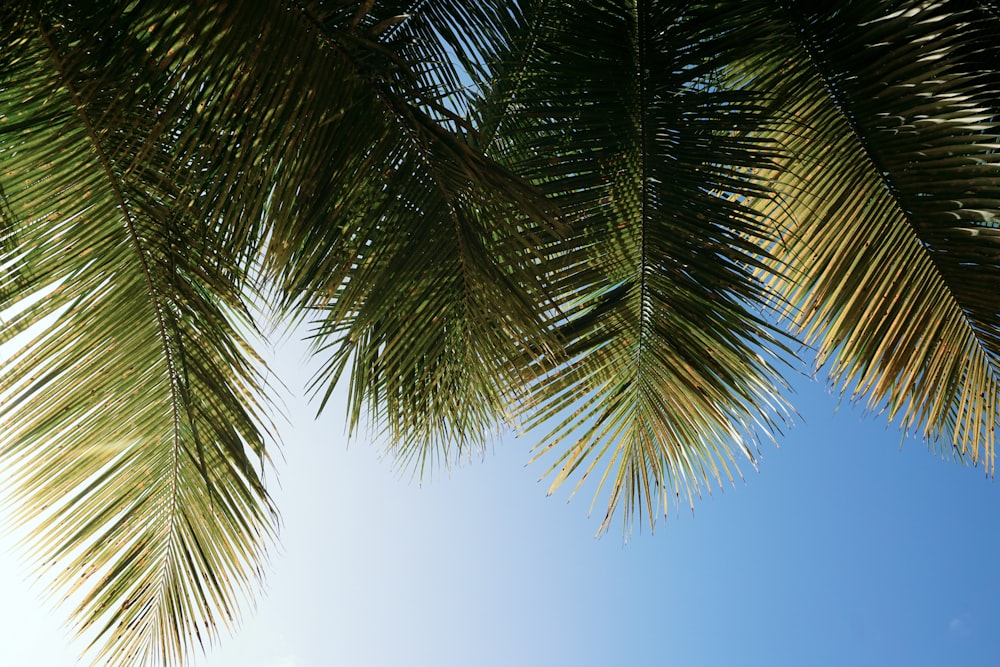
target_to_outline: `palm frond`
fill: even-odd
[[[497,85],[480,116],[498,127],[493,150],[558,204],[572,232],[545,251],[544,278],[555,299],[566,349],[551,373],[537,368],[523,412],[532,426],[559,420],[538,455],[560,448],[548,473],[555,473],[552,490],[574,475],[581,482],[597,470],[610,498],[602,529],[621,505],[627,525],[637,509],[652,522],[674,495],[688,498],[737,473],[736,452],[753,462],[756,436],[781,424],[785,413],[780,380],[767,351],[781,346],[764,319],[749,309],[762,300],[761,287],[751,275],[760,251],[749,239],[760,231],[749,209],[725,194],[758,195],[764,185],[745,176],[751,167],[770,158],[766,145],[747,136],[765,120],[766,112],[751,95],[721,89],[713,83],[718,71],[744,42],[739,11],[719,14],[715,5],[599,2],[581,4],[549,1],[525,11],[525,30],[510,52],[507,84]]]
[[[92,640],[93,658],[120,664],[176,664],[236,622],[238,608],[255,593],[267,544],[274,538],[276,517],[262,478],[267,459],[261,364],[249,344],[253,326],[245,299],[248,252],[240,249],[251,235],[235,215],[219,217],[240,207],[219,184],[220,162],[233,169],[231,145],[198,118],[209,95],[184,74],[184,58],[191,58],[192,25],[218,26],[223,19],[212,9],[64,5],[30,3],[6,4],[0,26],[0,156],[5,219],[13,224],[13,244],[3,258],[4,342],[22,345],[3,366],[0,453],[12,482],[13,521],[30,529],[27,544],[51,590],[75,604],[75,627]]]
[[[772,91],[786,121],[770,138],[781,141],[788,155],[773,174],[777,199],[759,204],[774,223],[775,291],[787,304],[785,311],[794,330],[817,349],[817,364],[829,364],[831,377],[853,396],[926,438],[932,446],[993,468],[1000,373],[998,335],[1000,261],[1000,121],[995,65],[1000,59],[995,37],[1000,26],[995,16],[960,3],[892,3],[841,3],[836,12],[813,12],[811,5],[798,3],[776,12],[758,56],[747,68],[755,77],[749,85]]]
[[[513,361],[527,344],[544,345],[545,328],[538,323],[539,286],[532,265],[540,239],[553,235],[543,196],[528,184],[471,148],[463,137],[467,130],[450,122],[449,100],[429,98],[426,71],[410,67],[406,50],[395,51],[405,25],[434,25],[437,32],[452,19],[440,19],[444,4],[431,4],[435,14],[427,21],[417,9],[396,30],[376,31],[381,22],[372,13],[397,11],[385,3],[348,3],[336,12],[308,6],[298,13],[308,30],[299,43],[313,43],[312,50],[290,60],[324,83],[310,97],[289,99],[290,131],[285,144],[291,172],[284,172],[273,197],[275,222],[267,261],[278,281],[285,307],[316,314],[315,345],[325,361],[311,388],[321,396],[320,410],[344,369],[351,367],[349,418],[353,429],[366,415],[371,426],[385,430],[400,460],[412,460],[417,469],[439,454],[446,462],[484,443],[504,418],[511,391],[523,382]],[[339,115],[315,124],[332,107]]]
[[[398,0],[381,11],[406,19],[393,22],[382,39],[385,43],[392,45],[409,66],[425,101],[435,101],[427,110],[445,111],[444,118],[457,122],[456,130],[469,129],[465,120],[478,94],[478,87],[484,85],[492,76],[493,58],[517,29],[520,9],[517,4],[500,0],[485,0],[473,3],[466,0]],[[386,25],[389,19],[382,18],[376,25]]]

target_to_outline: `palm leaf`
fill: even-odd
[[[553,235],[544,200],[531,186],[470,148],[463,135],[470,130],[464,123],[454,124],[447,99],[428,96],[429,82],[445,85],[416,64],[411,71],[405,58],[427,57],[393,50],[406,26],[427,24],[419,11],[394,30],[375,30],[385,19],[370,18],[362,10],[387,11],[384,3],[368,3],[307,17],[323,48],[310,57],[328,71],[339,72],[338,87],[349,86],[348,105],[340,88],[320,89],[315,97],[318,107],[341,103],[342,116],[320,130],[289,137],[297,164],[304,150],[349,157],[343,162],[311,163],[301,179],[284,177],[296,196],[275,196],[277,202],[304,202],[281,214],[269,254],[287,307],[317,313],[314,343],[325,361],[312,386],[324,403],[344,369],[350,368],[349,414],[352,429],[363,419],[384,432],[399,458],[422,470],[433,457],[449,462],[483,445],[504,419],[512,392],[525,383],[515,362],[528,344],[544,348],[546,335],[537,304],[544,302],[533,264],[538,258],[535,248]],[[431,3],[433,25],[444,6]]]
[[[736,452],[753,462],[756,433],[769,431],[783,420],[782,384],[765,350],[779,343],[764,320],[748,308],[763,298],[751,268],[760,264],[752,237],[761,232],[748,208],[725,194],[758,195],[764,185],[745,176],[752,167],[770,159],[766,146],[747,136],[767,117],[751,95],[714,86],[718,71],[746,41],[736,13],[696,4],[595,2],[585,3],[535,2],[501,72],[507,79],[494,86],[480,117],[496,127],[494,150],[556,202],[572,230],[570,236],[545,249],[545,281],[555,297],[565,349],[552,373],[537,367],[524,413],[531,426],[556,423],[538,455],[560,447],[548,472],[555,473],[552,490],[575,474],[579,485],[596,470],[610,495],[603,528],[620,505],[627,523],[638,510],[652,522],[674,495],[688,498],[737,473]]]
[[[830,374],[851,396],[886,414],[939,449],[993,467],[997,418],[1000,293],[994,288],[1000,278],[1000,168],[996,62],[1000,62],[995,36],[1000,28],[995,15],[960,3],[858,3],[842,3],[837,12],[814,13],[807,4],[794,4],[785,11],[774,11],[757,59],[748,64],[745,85],[773,91],[785,125],[769,136],[781,142],[789,155],[772,174],[778,199],[758,205],[774,224],[774,267],[780,267],[772,285],[794,330],[816,348],[817,364],[828,364]]]
[[[255,590],[266,546],[275,534],[275,515],[262,479],[267,432],[262,410],[262,365],[247,342],[253,326],[244,300],[247,252],[237,250],[248,236],[235,215],[220,223],[219,203],[229,201],[217,180],[220,157],[233,147],[199,121],[198,111],[212,96],[183,75],[192,25],[218,25],[219,13],[186,8],[184,13],[144,6],[96,7],[7,3],[0,25],[0,144],[5,220],[13,226],[13,245],[4,254],[5,341],[22,345],[5,363],[0,384],[2,430],[0,453],[12,482],[13,522],[29,528],[27,544],[51,590],[76,606],[75,626],[93,641],[93,658],[121,664],[174,664],[236,622],[237,609]]]

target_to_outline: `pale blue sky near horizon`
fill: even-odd
[[[200,667],[456,666],[613,665],[745,666],[994,665],[1000,663],[1000,486],[981,470],[943,461],[915,439],[900,444],[898,429],[837,401],[821,383],[794,380],[800,423],[778,439],[779,448],[762,443],[759,474],[746,466],[746,481],[704,497],[691,512],[681,505],[650,534],[646,529],[624,545],[619,524],[595,540],[601,507],[587,518],[591,497],[581,494],[568,503],[564,490],[547,498],[542,464],[526,465],[533,436],[504,438],[491,454],[417,485],[360,438],[347,446],[339,402],[314,421],[315,408],[298,399],[289,401],[277,495],[284,519],[282,543],[270,562],[267,591],[254,610],[246,609],[241,630],[192,663]],[[0,665],[74,666],[79,648],[68,645],[58,617],[37,602],[38,588],[26,593],[8,553],[0,563],[0,589],[8,593],[2,620],[10,635],[0,645]],[[274,363],[280,377],[297,392],[306,378],[301,345],[288,345]]]

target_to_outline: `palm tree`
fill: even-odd
[[[13,523],[28,529],[27,548],[55,592],[73,599],[75,627],[93,640],[92,658],[119,665],[176,664],[237,620],[239,602],[252,594],[278,522],[265,479],[276,436],[266,368],[255,352],[275,323],[310,323],[321,369],[310,388],[322,408],[340,376],[349,376],[349,425],[367,425],[406,466],[446,465],[478,449],[504,424],[543,429],[537,450],[558,485],[596,475],[608,503],[602,529],[618,514],[628,527],[739,473],[739,464],[791,420],[782,373],[795,366],[797,345],[849,396],[923,437],[934,451],[993,470],[1000,354],[1000,165],[1000,7],[995,2],[841,1],[822,11],[800,0],[692,2],[641,0],[353,0],[211,3],[7,1],[0,10],[0,204],[4,338],[11,352],[0,376],[0,444]]]

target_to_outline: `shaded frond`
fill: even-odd
[[[289,308],[303,308],[317,316],[314,343],[324,360],[312,387],[322,398],[321,409],[344,369],[351,368],[349,417],[353,429],[365,415],[370,425],[385,432],[399,458],[422,470],[427,457],[448,461],[482,444],[504,419],[511,396],[524,382],[516,362],[527,345],[545,346],[546,333],[537,304],[545,303],[535,269],[538,247],[554,235],[547,204],[533,187],[469,147],[460,128],[449,128],[428,105],[422,73],[409,70],[404,55],[394,52],[393,29],[373,35],[367,13],[386,8],[378,3],[347,12],[300,16],[308,31],[300,37],[302,55],[291,62],[323,83],[310,97],[288,98],[290,132],[285,145],[292,174],[283,172],[271,211],[277,221],[268,258]],[[419,10],[402,24],[423,25]],[[315,122],[334,109],[338,112],[327,121]],[[433,4],[427,10],[442,11],[444,5]]]
[[[757,195],[763,186],[745,174],[769,156],[767,147],[746,135],[765,120],[765,112],[753,96],[713,85],[717,72],[744,42],[738,10],[730,16],[701,4],[600,2],[580,4],[550,1],[525,12],[527,32],[510,53],[512,83],[498,85],[483,118],[493,118],[499,133],[493,149],[557,202],[572,232],[545,251],[545,281],[556,298],[565,350],[552,373],[538,368],[524,412],[532,425],[558,423],[539,454],[554,451],[552,490],[573,476],[579,483],[595,472],[609,496],[604,528],[620,506],[628,525],[637,510],[652,522],[674,495],[688,499],[738,472],[736,455],[754,461],[754,437],[780,423],[785,406],[777,391],[782,383],[768,357],[777,342],[768,324],[749,309],[763,298],[752,272],[759,250],[749,239],[759,231],[750,210],[726,194]]]

